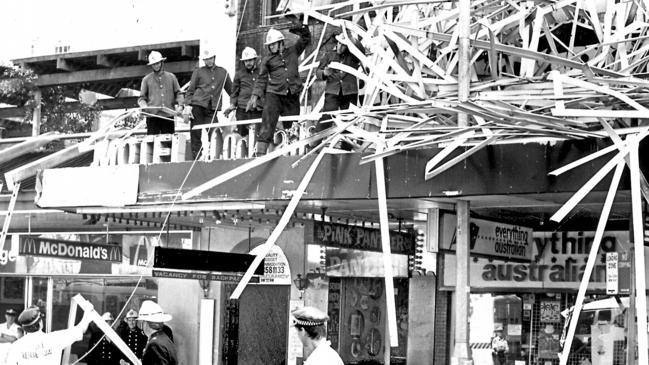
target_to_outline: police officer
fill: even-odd
[[[297,332],[298,336],[304,347],[305,353],[308,354],[303,365],[343,365],[341,358],[326,339],[326,323],[329,318],[325,313],[314,307],[304,307],[296,309],[292,312],[293,318],[293,325]]]
[[[23,311],[17,319],[25,335],[14,342],[9,350],[5,364],[10,365],[43,365],[60,364],[61,360],[62,350],[77,341],[81,340],[91,320],[89,315],[90,311],[85,311],[81,321],[75,326],[65,330],[61,330],[48,333],[42,332],[43,326],[41,312],[37,306],[31,306]]]

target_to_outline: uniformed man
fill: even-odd
[[[254,119],[258,119],[262,117],[263,102],[259,103],[253,110],[246,111],[247,104],[252,94],[258,75],[258,58],[257,53],[252,47],[246,47],[242,52],[240,60],[243,66],[237,69],[233,82],[233,89],[230,100],[230,107],[223,112],[227,117],[233,110],[237,110],[235,116],[237,121]],[[244,137],[248,135],[248,125],[238,125],[237,130],[240,135]]]
[[[265,44],[268,48],[270,54],[263,58],[260,64],[259,76],[256,81],[253,93],[246,107],[246,111],[254,110],[260,103],[261,97],[266,96],[263,104],[262,123],[257,133],[256,155],[265,155],[268,147],[273,140],[276,127],[280,115],[285,116],[298,115],[300,111],[299,95],[304,87],[298,71],[299,57],[311,41],[311,34],[308,27],[300,22],[297,17],[292,16],[291,20],[294,25],[289,31],[300,37],[293,46],[285,47],[284,42],[284,35],[276,29],[270,29],[267,34]],[[284,123],[284,129],[290,128],[292,123]]]
[[[81,321],[75,326],[68,329],[45,333],[42,330],[43,326],[41,313],[38,307],[33,306],[24,310],[18,318],[18,322],[25,334],[25,335],[14,342],[9,350],[6,361],[6,365],[43,365],[60,364],[61,360],[62,350],[77,341],[81,340],[91,320],[89,315],[90,311],[85,311]]]
[[[122,339],[135,355],[138,359],[142,359],[142,354],[147,342],[147,337],[137,325],[137,319],[138,315],[135,310],[132,309],[128,311],[123,323],[118,328],[117,332]],[[129,361],[124,355],[122,360]]]
[[[88,347],[87,362],[90,365],[115,365],[119,364],[120,352],[110,340],[99,328],[93,328]],[[107,324],[112,326],[114,319],[110,312],[107,312],[102,315],[102,318]]]
[[[314,307],[304,307],[292,311],[293,321],[293,325],[297,332],[298,336],[304,347],[304,351],[306,359],[303,365],[343,365],[341,358],[326,339],[326,323],[329,318],[325,313]]]
[[[142,81],[138,101],[138,105],[142,108],[148,108],[143,111],[156,116],[148,116],[146,120],[147,134],[173,134],[175,131],[175,123],[174,118],[176,113],[180,111],[184,102],[176,76],[172,73],[164,71],[164,62],[166,59],[160,52],[152,51],[148,57],[148,64],[151,68],[152,72],[146,75]]]
[[[217,111],[221,109],[222,101],[222,90],[225,90],[230,96],[232,93],[232,82],[227,71],[222,67],[215,65],[215,51],[208,49],[203,52],[202,58],[205,64],[204,66],[194,70],[186,94],[186,102],[191,106],[193,119],[191,121],[191,125],[192,129],[190,133],[192,154],[194,159],[196,159],[201,148],[201,141],[202,129],[194,130],[193,127],[199,125],[209,124],[215,121]],[[217,129],[218,138],[222,138],[220,129]],[[216,151],[218,157],[221,151]]]
[[[142,358],[142,365],[157,365],[161,364],[170,365],[177,365],[177,354],[175,344],[169,337],[164,329],[164,323],[171,320],[172,316],[163,312],[162,308],[155,302],[148,300],[143,302],[140,308],[138,318],[136,319],[143,321],[143,332],[148,338],[148,342],[144,350]]]

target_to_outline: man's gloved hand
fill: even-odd
[[[230,105],[229,107],[224,110],[224,112],[223,112],[226,118],[229,118],[230,113],[235,110],[236,110],[237,106],[235,105]]]
[[[183,109],[182,114],[183,122],[185,123],[189,123],[190,119],[194,118],[193,117],[192,112],[192,107],[189,105],[185,105]]]
[[[181,117],[183,112],[184,106],[178,104],[174,106],[174,110],[177,116]]]
[[[258,96],[253,94],[248,102],[246,106],[246,112],[254,110],[258,107]]]
[[[324,68],[323,73],[326,77],[327,77],[331,76],[333,72],[332,73],[332,69],[327,66],[327,67]]]

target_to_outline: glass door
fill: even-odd
[[[48,333],[51,329],[51,316],[48,314],[51,313],[51,303],[48,302],[48,298],[52,298],[52,281],[47,277],[28,277],[28,287],[32,289],[27,294],[27,302],[29,306],[38,306],[43,316],[43,320],[44,330]]]

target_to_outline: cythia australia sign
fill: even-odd
[[[84,260],[92,260],[116,262],[121,262],[122,258],[122,250],[119,245],[99,244],[84,242],[58,240],[39,237],[27,236],[21,236],[19,247],[19,255],[26,256],[42,256],[58,258]]]

